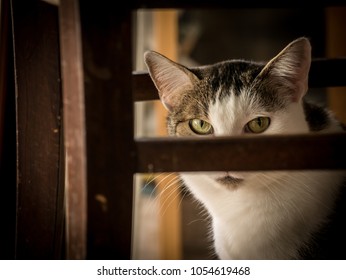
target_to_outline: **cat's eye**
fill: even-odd
[[[213,128],[211,124],[203,120],[199,119],[193,119],[189,121],[189,123],[190,129],[195,133],[201,135],[205,135],[212,134],[213,132]]]
[[[245,127],[246,132],[253,133],[261,133],[263,132],[269,127],[270,123],[270,118],[266,117],[258,117],[248,122]]]

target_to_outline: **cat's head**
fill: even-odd
[[[144,56],[150,75],[158,91],[162,103],[169,112],[168,117],[168,131],[170,135],[185,136],[194,136],[260,134],[293,133],[305,132],[309,130],[304,114],[302,99],[308,88],[308,76],[311,60],[311,47],[308,39],[303,37],[290,43],[276,56],[267,63],[258,63],[241,60],[230,60],[210,65],[192,68],[188,68],[167,58],[159,53],[152,51],[146,52]]]

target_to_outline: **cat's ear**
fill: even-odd
[[[308,89],[308,77],[311,61],[311,46],[309,40],[304,36],[293,41],[289,44],[275,57],[267,63],[259,75],[262,76],[268,77],[273,86],[284,91],[287,95],[288,92],[292,102],[298,102],[306,93]]]
[[[181,97],[181,93],[185,91],[193,88],[194,82],[198,80],[198,79],[193,73],[183,66],[154,51],[147,51],[144,55],[144,60],[147,66],[150,75],[159,93],[160,98],[163,104],[167,110],[172,111],[174,107],[180,103]]]

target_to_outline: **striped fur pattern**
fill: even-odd
[[[231,60],[200,67],[188,68],[152,51],[145,52],[145,60],[151,77],[158,90],[162,102],[169,112],[167,123],[168,133],[173,136],[211,137],[216,136],[232,136],[262,134],[323,133],[341,131],[342,127],[330,111],[306,100],[305,95],[308,90],[308,76],[311,59],[311,45],[307,38],[302,37],[291,42],[275,57],[267,63],[258,63],[241,60]],[[235,172],[231,170],[227,172],[212,172],[182,173],[181,177],[187,187],[199,202],[206,208],[212,219],[211,227],[216,256],[221,259],[291,259],[314,258],[343,258],[342,253],[337,249],[341,243],[333,244],[324,241],[327,235],[332,234],[329,226],[343,189],[344,171],[303,171]],[[332,239],[336,240],[336,234],[341,232],[334,227]]]

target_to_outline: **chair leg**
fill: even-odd
[[[1,1],[0,31],[0,120],[0,180],[2,196],[2,200],[0,204],[0,219],[2,224],[0,234],[0,259],[14,259],[15,237],[16,201],[16,131],[15,108],[14,83],[13,56],[11,24],[9,0]]]
[[[79,11],[78,0],[61,0],[59,10],[62,79],[63,97],[63,102],[64,142],[66,159],[65,164],[66,171],[65,176],[66,225],[66,259],[86,259],[86,239],[87,207],[86,162],[85,133],[85,114],[83,73]]]
[[[57,259],[62,258],[62,241],[64,225],[63,194],[63,183],[61,169],[61,105],[59,50],[57,16],[57,8],[42,1],[23,1],[11,0],[12,12],[14,47],[14,56],[16,100],[17,146],[17,195],[16,246],[15,259]]]
[[[131,82],[132,70],[131,27],[132,15],[130,7],[119,9],[111,8],[111,1],[102,1],[96,5],[87,3],[90,1],[80,1],[82,40],[85,82],[85,93],[87,160],[88,208],[88,235],[87,258],[96,259],[131,259],[132,223],[133,176],[135,168],[133,102]]]

